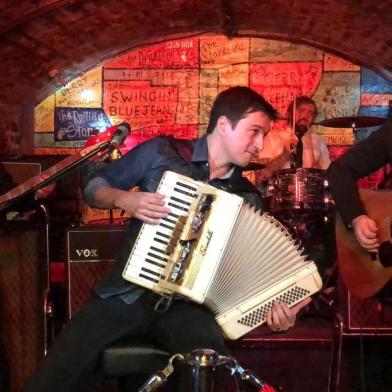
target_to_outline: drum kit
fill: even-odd
[[[314,227],[322,224],[326,224],[330,219],[332,200],[328,188],[328,184],[325,171],[320,169],[312,168],[298,168],[296,169],[284,169],[276,171],[269,180],[264,192],[264,197],[267,211],[273,215],[292,231],[295,236],[305,245],[308,238],[314,234]],[[355,117],[340,117],[323,120],[318,125],[335,128],[352,128],[353,132],[357,132],[358,128],[377,126],[381,125],[385,122],[385,118],[366,116],[359,116]],[[265,167],[262,163],[252,162],[246,168],[246,170],[259,170]]]

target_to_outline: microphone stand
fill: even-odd
[[[76,154],[69,156],[38,175],[26,181],[5,194],[0,196],[0,211],[7,209],[9,207],[21,199],[29,195],[33,195],[39,190],[61,179],[76,169],[80,168],[89,162],[89,159],[96,156],[96,159],[100,158],[103,154],[108,152],[111,146],[110,141],[106,141],[98,145],[87,148]]]

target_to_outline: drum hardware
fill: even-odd
[[[338,128],[352,128],[354,134],[357,132],[359,128],[367,127],[380,126],[385,122],[385,118],[369,116],[348,116],[346,117],[337,117],[323,120],[317,124],[325,127]]]
[[[269,208],[269,212],[285,226],[301,243],[306,248],[310,240],[330,222],[331,198],[328,189],[328,182],[325,176],[325,171],[320,169],[306,168],[300,168],[298,169],[285,169],[275,172],[271,178],[267,186],[267,193],[270,197]]]
[[[271,214],[283,212],[295,213],[293,211],[308,212],[312,214],[319,211],[323,212],[327,211],[329,207],[330,199],[328,192],[328,183],[325,177],[325,171],[318,169],[301,168],[297,169],[283,169],[274,173],[269,182],[267,188],[267,193],[272,197],[271,202]]]
[[[275,392],[274,388],[264,382],[251,371],[240,366],[236,359],[230,356],[223,356],[210,349],[198,349],[186,354],[175,354],[169,359],[168,364],[164,369],[150,376],[142,386],[138,390],[138,392],[151,392],[156,390],[166,382],[169,376],[174,373],[178,365],[179,371],[180,369],[177,390],[195,392],[212,392],[225,390],[236,391],[240,391],[239,384],[251,386],[260,392]]]

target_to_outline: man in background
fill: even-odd
[[[260,153],[259,158],[266,167],[255,172],[256,184],[265,196],[265,203],[273,214],[286,226],[290,228],[300,240],[319,268],[322,274],[332,268],[335,258],[335,248],[331,240],[334,236],[333,219],[327,206],[322,210],[313,210],[311,205],[303,209],[285,207],[280,210],[279,206],[292,203],[311,202],[307,200],[308,188],[313,200],[323,206],[324,200],[323,188],[325,178],[324,173],[317,173],[306,183],[306,173],[295,173],[295,169],[317,169],[326,170],[330,164],[329,152],[323,138],[311,130],[317,114],[317,106],[312,98],[305,96],[300,96],[290,103],[287,112],[287,127],[283,130],[271,132],[266,136],[263,149]],[[279,176],[279,171],[285,169],[293,169],[293,173],[282,174],[283,186],[279,180],[269,189],[269,181],[272,176]],[[314,190],[315,186],[319,192],[319,200],[315,200]],[[278,206],[273,205],[277,202],[278,197]]]
[[[323,138],[314,132],[313,133],[311,128],[317,115],[317,107],[314,101],[305,95],[297,98],[289,105],[287,115],[288,123],[287,128],[281,131],[271,132],[266,137],[264,147],[260,154],[260,158],[266,167],[262,172],[257,182],[268,179],[278,170],[292,168],[318,168],[324,170],[329,167],[330,161],[328,150]]]

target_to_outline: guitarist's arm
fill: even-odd
[[[377,248],[377,241],[375,241],[376,224],[367,214],[364,206],[359,196],[356,184],[357,180],[369,174],[382,167],[391,161],[392,141],[392,121],[390,118],[381,129],[375,132],[365,140],[355,145],[330,165],[328,172],[328,179],[330,188],[338,210],[345,224],[354,228],[355,235],[362,246],[368,250]]]

